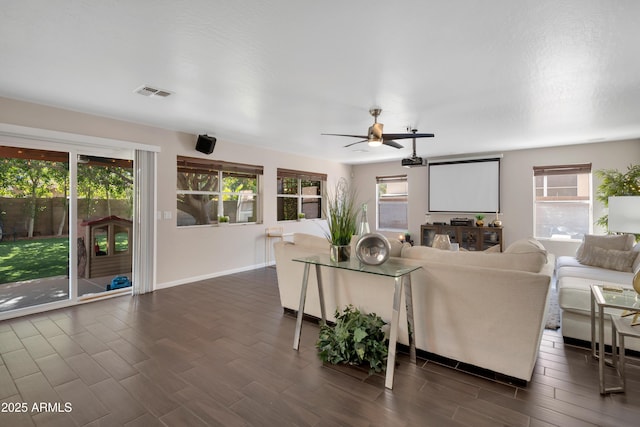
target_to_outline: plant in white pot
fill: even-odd
[[[356,222],[358,211],[355,201],[356,197],[355,193],[345,178],[341,178],[336,184],[334,191],[326,196],[326,211],[325,213],[328,225],[328,232],[324,232],[331,245],[331,260],[337,262],[348,260],[350,256],[350,245],[352,237],[356,232]]]

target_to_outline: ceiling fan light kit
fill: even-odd
[[[346,148],[366,141],[370,147],[377,147],[383,145],[387,145],[399,149],[405,148],[393,139],[413,139],[413,156],[402,161],[403,166],[418,166],[424,165],[424,161],[416,156],[415,141],[416,138],[421,138],[434,137],[434,134],[428,133],[417,133],[417,129],[413,129],[410,133],[383,134],[383,124],[377,122],[377,118],[381,114],[382,109],[377,107],[369,109],[369,113],[374,117],[374,124],[369,127],[367,135],[333,134],[321,134],[323,135],[359,138],[362,140],[343,146]]]

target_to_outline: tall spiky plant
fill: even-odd
[[[324,232],[329,242],[334,245],[349,245],[352,237],[356,232],[356,224],[358,211],[355,200],[357,196],[345,178],[340,178],[336,184],[334,192],[326,195],[326,209],[325,214],[328,224],[329,232]]]

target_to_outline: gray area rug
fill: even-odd
[[[551,289],[551,293],[549,307],[545,327],[546,329],[550,329],[557,330],[560,326],[560,308],[558,302],[558,295],[557,290],[555,287]]]

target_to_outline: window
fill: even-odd
[[[294,220],[298,219],[298,214],[303,213],[306,219],[322,218],[322,196],[327,177],[326,174],[322,174],[282,169],[277,169],[277,221]]]
[[[591,164],[580,164],[576,165],[542,166],[533,168],[534,176],[534,190],[535,204],[534,211],[535,237],[548,238],[581,239],[586,234],[591,233],[591,214],[592,210],[591,185]]]
[[[259,202],[261,193],[260,188],[263,171],[262,166],[249,165],[178,156],[177,165],[177,226],[216,224],[221,216],[227,216],[230,223],[261,223],[261,211]]]
[[[377,228],[388,230],[408,230],[408,184],[406,175],[398,175],[396,176],[388,176],[376,177],[377,185]]]

